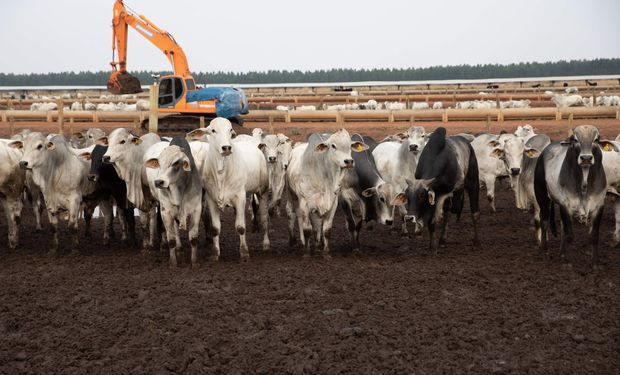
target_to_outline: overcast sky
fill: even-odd
[[[423,1],[389,0],[315,0],[311,2],[294,1],[256,0],[127,0],[126,4],[172,34],[186,52],[191,71],[244,71],[278,69],[376,68],[488,63],[503,63],[608,57],[620,57],[620,0],[518,0]],[[111,57],[111,23],[113,0],[0,0],[0,45],[3,49],[0,59],[0,72],[9,73],[108,70]],[[134,31],[130,30],[128,61],[128,70],[171,70],[168,61],[160,52]]]

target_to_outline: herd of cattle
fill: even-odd
[[[601,139],[597,128],[589,125],[577,126],[566,140],[553,142],[545,134],[535,134],[531,125],[519,126],[515,133],[447,135],[441,127],[430,133],[417,126],[379,141],[343,129],[331,134],[311,134],[305,142],[295,143],[283,134],[263,134],[262,129],[254,129],[251,135],[236,135],[228,119],[216,118],[207,127],[193,130],[184,137],[164,138],[152,133],[139,137],[124,128],[115,129],[108,135],[98,129],[90,129],[67,140],[64,136],[25,131],[9,139],[0,139],[0,202],[7,216],[9,249],[18,246],[20,220],[24,201],[32,201],[37,230],[41,230],[41,215],[46,209],[53,234],[51,253],[59,249],[58,220],[67,217],[74,252],[78,252],[78,223],[83,216],[87,236],[94,210],[98,206],[105,219],[104,243],[108,243],[113,233],[113,218],[118,217],[122,231],[122,239],[136,244],[134,209],[139,210],[142,227],[143,249],[153,248],[160,237],[162,246],[168,245],[171,266],[177,266],[177,253],[181,247],[180,230],[188,231],[192,266],[198,265],[198,241],[201,222],[213,244],[211,260],[218,260],[220,253],[221,214],[225,207],[234,207],[241,260],[249,257],[246,235],[246,211],[250,212],[253,228],[262,230],[262,250],[270,249],[269,224],[271,215],[279,214],[283,202],[288,220],[289,242],[292,247],[299,240],[306,256],[313,250],[329,258],[330,236],[336,211],[339,205],[344,212],[353,250],[359,249],[359,233],[365,221],[391,226],[397,216],[405,233],[410,227],[418,234],[424,227],[429,233],[429,249],[434,250],[446,241],[446,227],[449,212],[461,216],[466,194],[473,224],[473,245],[479,245],[479,192],[482,184],[494,211],[495,181],[507,177],[514,192],[517,209],[534,210],[537,241],[542,252],[547,250],[548,229],[556,233],[554,210],[558,206],[561,219],[561,257],[566,260],[566,248],[573,238],[572,219],[589,226],[593,257],[596,263],[600,223],[606,194],[620,195],[620,142]],[[615,241],[620,243],[620,199],[615,202]]]

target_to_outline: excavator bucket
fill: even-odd
[[[117,95],[128,94],[136,94],[142,92],[140,81],[134,76],[126,72],[118,71],[113,71],[108,81],[107,87],[109,91],[113,94]]]

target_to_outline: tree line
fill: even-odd
[[[600,58],[598,59],[545,62],[527,62],[508,64],[492,64],[437,66],[420,68],[372,69],[338,69],[307,71],[295,70],[277,70],[240,72],[194,72],[194,77],[199,84],[252,84],[275,83],[310,83],[335,82],[390,81],[440,80],[455,79],[477,79],[564,76],[620,74],[620,58]],[[111,71],[81,71],[74,72],[38,73],[24,74],[0,73],[0,86],[74,85],[105,86]],[[151,71],[135,71],[130,73],[137,77],[143,85],[154,82],[153,74],[162,75],[171,74],[170,71],[155,72]]]

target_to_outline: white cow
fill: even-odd
[[[9,249],[16,249],[19,239],[19,227],[23,205],[22,200],[22,196],[25,186],[25,171],[19,167],[19,162],[22,156],[22,150],[13,146],[16,144],[8,145],[13,141],[5,140],[0,140],[0,204],[6,216],[8,227],[8,245]]]
[[[602,151],[602,161],[607,179],[608,188],[607,192],[614,196],[615,223],[614,240],[614,246],[620,245],[620,152],[616,151],[620,149],[620,134],[615,141],[607,141],[617,148],[615,149],[609,145],[601,147]]]
[[[190,151],[190,147],[185,140],[174,139],[172,143],[176,141],[186,147],[182,148],[174,144],[166,146],[155,158],[149,158],[149,151],[145,156],[145,164],[147,168],[155,171],[154,179],[149,178],[149,184],[153,184],[159,191],[157,196],[161,209],[163,223],[166,229],[170,256],[170,266],[177,267],[176,252],[180,250],[181,244],[179,232],[179,223],[188,222],[188,228],[191,250],[191,263],[193,268],[198,265],[198,250],[197,250],[200,221],[202,210],[202,186],[199,173]]]
[[[412,102],[411,105],[411,109],[419,110],[422,109],[429,109],[430,107],[428,103],[424,102]]]
[[[550,142],[550,138],[546,135],[542,134],[538,134],[531,137],[525,142],[522,150],[523,156],[521,162],[520,172],[515,190],[515,200],[517,208],[525,210],[529,210],[536,203],[534,191],[534,174],[536,163],[540,154]],[[509,147],[506,152],[516,154],[520,151]]]
[[[203,152],[195,153],[195,146],[190,146],[194,155],[201,155],[207,159],[200,161],[202,168],[202,176],[201,181],[206,192],[207,202],[211,218],[214,251],[213,260],[219,260],[220,252],[219,238],[221,229],[220,214],[227,205],[235,208],[235,226],[240,239],[240,255],[242,260],[247,260],[249,256],[245,235],[246,230],[245,219],[245,212],[246,196],[254,194],[258,195],[259,205],[259,215],[263,232],[263,240],[262,245],[263,251],[269,250],[270,244],[268,233],[268,173],[264,156],[257,146],[255,142],[243,142],[233,143],[232,138],[236,135],[229,120],[222,118],[215,118],[207,128],[197,129],[189,133],[205,133],[208,139],[208,147],[202,146]]]
[[[551,99],[552,102],[555,103],[556,107],[561,108],[576,106],[580,106],[583,105],[583,99],[580,95],[572,94],[574,95],[555,94]]]
[[[103,162],[112,164],[120,177],[126,183],[128,200],[140,211],[143,231],[143,249],[155,247],[157,217],[155,201],[150,191],[143,159],[146,150],[152,145],[160,141],[160,137],[152,132],[141,137],[134,136],[128,129],[119,128],[112,131],[109,136],[101,138],[96,143],[109,146],[103,157]]]
[[[396,102],[390,102],[386,101],[385,103],[384,101],[384,108],[388,110],[402,110],[406,109],[406,103]]]
[[[526,143],[532,136],[536,135],[533,128],[531,124],[526,124],[522,126],[518,126],[514,133],[516,136],[522,138]]]
[[[318,134],[312,134],[307,142],[293,148],[287,174],[289,200],[287,204],[287,210],[289,214],[289,231],[296,217],[299,226],[301,243],[304,247],[304,256],[308,256],[310,249],[310,237],[312,233],[317,245],[322,244],[322,252],[324,257],[329,257],[329,240],[342,182],[347,168],[354,168],[354,161],[351,156],[351,150],[358,151],[367,150],[367,146],[359,142],[352,142],[349,134],[344,128],[329,136]],[[294,242],[294,238],[290,238],[290,242]]]
[[[90,166],[88,162],[81,160],[70,150],[68,145],[62,137],[56,137],[51,140],[46,139],[41,133],[35,132],[29,134],[24,141],[14,141],[11,145],[15,147],[23,147],[24,153],[20,161],[20,167],[32,171],[33,182],[41,189],[44,199],[53,233],[53,240],[50,251],[55,254],[59,247],[58,232],[58,216],[63,211],[68,211],[68,220],[73,242],[72,252],[77,254],[79,245],[78,232],[78,218],[83,195],[87,195],[94,191],[95,185],[87,179]]]
[[[269,212],[271,216],[275,213],[279,213],[279,207],[284,189],[285,185],[285,176],[292,148],[292,142],[288,137],[280,133],[276,135],[271,134],[264,136],[261,142],[258,146],[265,156],[269,177]]]
[[[485,185],[487,197],[493,212],[496,212],[494,201],[495,191],[495,183],[497,178],[502,177],[507,177],[509,174],[505,164],[501,158],[503,155],[503,147],[504,143],[501,138],[506,135],[501,136],[485,133],[476,137],[471,143],[477,159],[479,172],[479,179],[481,183]]]

